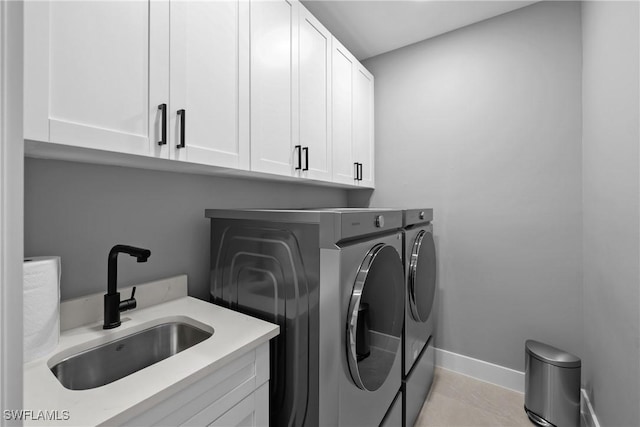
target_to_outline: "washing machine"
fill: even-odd
[[[435,310],[436,288],[436,254],[433,233],[433,209],[408,209],[403,211],[403,255],[405,274],[405,324],[403,334],[403,401],[405,425],[409,427],[413,426],[427,397],[433,382],[435,364],[434,335],[436,320]]]
[[[211,221],[211,302],[279,324],[281,333],[271,343],[270,426],[401,426],[402,329],[404,318],[404,274],[402,262],[402,212],[398,210],[207,210],[206,215]]]

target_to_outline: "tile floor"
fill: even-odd
[[[432,390],[417,420],[415,427],[456,427],[469,426],[478,427],[485,426],[500,427],[533,427],[523,409],[524,401],[524,394],[513,391],[440,368],[436,368],[433,386]]]

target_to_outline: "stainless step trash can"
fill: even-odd
[[[525,410],[530,420],[534,423],[541,426],[570,427],[580,427],[580,399],[581,359],[571,354],[546,344],[532,340],[527,340],[525,346],[526,351],[525,360]]]

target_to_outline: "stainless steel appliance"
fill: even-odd
[[[577,427],[581,426],[580,405],[581,359],[574,355],[544,343],[528,339],[525,343],[525,389],[524,408],[531,422],[542,427],[558,426],[563,427]]]
[[[402,261],[402,212],[397,210],[206,210],[206,216],[211,219],[211,297],[213,302],[280,324],[280,334],[271,344],[271,426],[378,426],[385,418],[385,425],[401,425],[401,413],[395,405],[401,385],[401,334],[404,312],[404,284]]]
[[[432,222],[433,216],[433,209],[408,209],[403,211],[403,255],[406,285],[405,302],[405,326],[403,334],[403,399],[406,426],[413,426],[428,395],[433,381],[435,361],[435,354],[433,340],[436,320],[434,312],[434,302],[436,298],[436,256]]]

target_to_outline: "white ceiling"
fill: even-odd
[[[460,1],[424,0],[420,1],[392,0],[301,0],[317,19],[360,60],[381,54],[452,30],[524,7],[536,2],[515,0],[487,1],[482,0]]]

